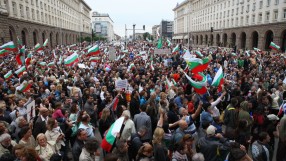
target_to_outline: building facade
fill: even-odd
[[[92,15],[92,28],[96,35],[107,38],[108,41],[111,41],[115,39],[114,34],[113,23],[114,23],[112,19],[110,18],[109,14],[103,13],[93,12]]]
[[[0,19],[1,23],[0,30],[0,44],[13,40],[16,44],[17,37],[21,39],[23,44],[24,44],[28,47],[33,47],[35,44],[40,43],[42,44],[47,37],[49,40],[49,46],[54,46],[58,44],[62,44],[66,45],[70,44],[77,43],[80,37],[85,37],[91,35],[91,30],[90,21],[91,23],[90,14],[91,8],[82,0],[0,0]]]
[[[269,45],[271,41],[280,46],[283,51],[286,49],[286,0],[188,0],[177,6],[173,11],[175,12],[175,20],[177,15],[179,15],[180,9],[186,2],[190,9],[188,13],[189,17],[189,34],[191,45],[195,47],[212,46],[233,47],[235,46],[239,49],[251,49],[255,47],[265,50],[269,50]],[[182,24],[178,20],[178,16],[177,17],[177,21],[175,21],[176,27],[175,32],[176,30],[178,35]]]
[[[160,24],[160,34],[163,38],[167,38],[172,39],[173,33],[173,21],[162,20]]]
[[[155,39],[157,36],[157,28],[161,27],[159,26],[161,25],[154,25],[152,28],[152,35]]]

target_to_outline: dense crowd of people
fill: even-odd
[[[98,42],[90,46],[98,45],[100,51],[94,55],[88,55],[88,44],[81,44],[69,46],[59,45],[52,49],[45,47],[40,51],[30,48],[21,53],[9,51],[0,57],[0,161],[56,161],[60,160],[89,161],[99,160],[110,161],[248,161],[286,161],[286,111],[284,105],[286,98],[285,69],[286,57],[279,51],[240,50],[236,51],[224,48],[207,48],[186,50],[181,43],[177,52],[166,46],[170,53],[161,53],[150,43],[143,41],[118,46],[111,43]],[[191,68],[193,64],[185,61],[186,54],[199,59],[207,58],[206,68],[201,73],[205,75],[207,92],[198,93],[185,75],[189,76],[197,82],[201,81],[200,74],[194,73]],[[124,121],[109,151],[102,148],[101,140],[106,138],[114,122],[124,116]],[[224,82],[221,87],[212,86],[212,82],[220,67],[223,68]],[[127,88],[118,88],[115,82],[127,79]],[[76,52],[78,57],[71,63],[66,63],[67,59]],[[27,59],[15,61],[19,55]],[[115,53],[111,53],[111,48],[115,49]],[[35,107],[30,108],[34,101]],[[110,55],[115,54],[115,59]],[[19,71],[24,66],[23,70]]]

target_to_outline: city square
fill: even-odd
[[[0,161],[286,161],[286,4],[286,0],[194,0],[158,1],[114,0],[103,1],[85,0],[0,0],[0,157]]]

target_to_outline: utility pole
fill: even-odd
[[[135,30],[145,30],[145,25],[143,25],[143,29],[137,29],[135,28],[136,24],[133,24],[133,28],[131,29],[127,29],[126,24],[125,25],[125,39],[126,43],[125,48],[127,44],[127,30],[132,30],[133,32],[133,41],[135,41]]]
[[[135,40],[135,28],[136,24],[133,24],[133,43]]]

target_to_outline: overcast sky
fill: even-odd
[[[97,11],[101,13],[108,13],[114,23],[114,29],[115,33],[121,36],[125,36],[125,23],[128,29],[132,29],[132,25],[136,23],[136,29],[142,29],[144,24],[146,27],[146,31],[151,33],[152,26],[159,24],[162,19],[167,20],[174,20],[174,13],[172,10],[178,2],[182,2],[184,0],[85,0],[92,9],[92,11]],[[129,36],[133,31],[128,31]],[[143,31],[135,31],[138,32],[145,32]]]

